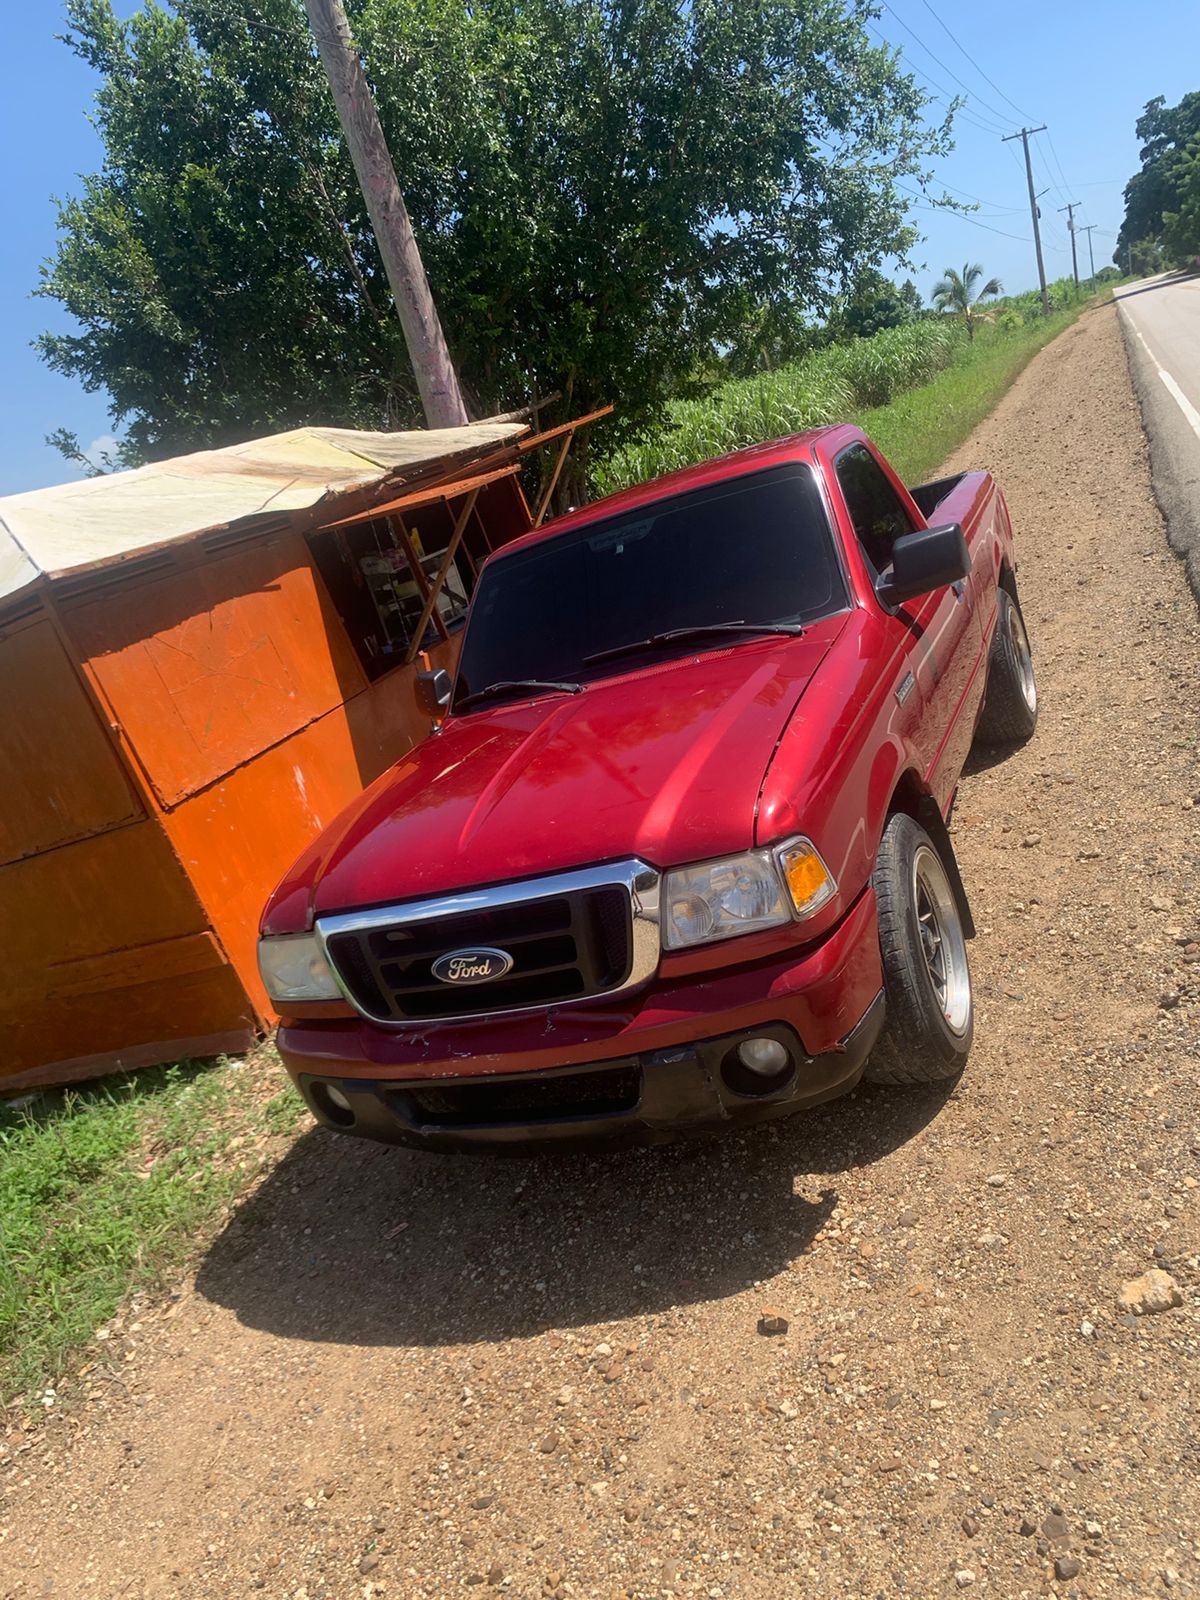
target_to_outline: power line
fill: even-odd
[[[1063,182],[1064,188],[1068,189],[1072,187],[1066,178],[1065,171],[1059,157],[1051,135],[1047,129],[1046,137],[1049,148],[1057,170]]]
[[[998,93],[1005,102],[1023,118],[1031,119],[1032,114],[1024,110],[1011,99],[1005,92],[982,68],[933,7],[928,0],[921,1],[951,40],[984,80]]]
[[[987,134],[994,134],[1000,131],[1000,126],[994,127],[983,121],[968,109],[963,97],[948,89],[921,67],[912,61],[902,48],[868,22],[867,28],[882,45],[893,51],[909,70],[921,78],[936,91],[932,97],[962,118],[970,125]]]
[[[996,202],[991,202],[969,192],[958,189],[939,178],[938,182],[940,186],[963,198],[988,207],[997,215],[1012,215],[1019,214],[1022,208],[1003,206]]]
[[[1049,153],[1043,152],[1051,183],[1059,198],[1066,202],[1070,186],[1047,133],[1047,142]],[[1057,175],[1056,179],[1050,165],[1052,158]]]
[[[918,191],[908,189],[898,183],[896,187],[906,194],[911,195],[920,202],[916,208],[956,217],[975,226],[1005,237],[1012,238],[1024,243],[1028,243],[1028,236],[1021,236],[993,226],[980,220],[969,213],[953,207],[944,207],[928,203],[927,198],[919,195]]]
[[[921,38],[898,14],[886,0],[882,0],[884,7],[894,19],[939,66],[944,71],[969,94],[973,92],[970,88]],[[1005,121],[1006,113],[1001,112],[977,94],[976,99],[989,115],[996,117],[1001,122]]]
[[[1024,165],[1021,158],[1011,144],[1004,142],[1002,147],[1006,153],[1013,161],[1020,184],[1024,187],[1026,177]]]
[[[1001,236],[1016,240],[1025,244],[1029,243],[1029,236],[1018,235],[1006,230],[1000,229],[979,220],[968,213],[931,206],[922,208],[932,211],[936,211],[941,214],[955,216],[972,225]]]
[[[990,121],[986,122],[974,115],[968,107],[966,95],[956,95],[949,91],[944,91],[940,94],[935,93],[930,97],[939,102],[974,129],[992,137],[999,131]],[[901,52],[902,59],[908,68],[931,84],[935,82]]]

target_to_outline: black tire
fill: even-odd
[[[942,860],[929,835],[910,816],[892,815],[882,837],[872,881],[876,896],[887,1009],[886,1024],[865,1069],[866,1079],[881,1084],[910,1085],[939,1083],[957,1077],[965,1067],[973,1036],[974,1010],[961,913]],[[946,981],[941,994],[935,986],[938,948]]]
[[[1038,698],[1028,637],[1019,605],[1004,589],[999,589],[995,631],[990,646],[984,704],[977,728],[977,738],[986,745],[1013,744],[1023,742],[1033,734],[1038,717]]]

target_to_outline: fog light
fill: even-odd
[[[352,1110],[351,1104],[345,1094],[336,1086],[328,1083],[324,1085],[326,1094],[334,1106],[343,1111],[348,1112]]]
[[[774,1076],[784,1071],[789,1064],[789,1055],[785,1046],[777,1040],[769,1037],[759,1037],[743,1041],[737,1048],[737,1056],[742,1065],[750,1071],[763,1076]]]

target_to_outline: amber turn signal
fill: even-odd
[[[803,838],[790,841],[777,849],[778,867],[787,886],[797,918],[805,918],[811,915],[828,901],[836,892],[836,882],[815,847],[809,840]]]

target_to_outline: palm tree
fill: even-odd
[[[952,268],[946,269],[944,276],[934,287],[931,298],[932,305],[939,311],[963,315],[970,338],[974,336],[975,308],[982,299],[1003,293],[1000,280],[993,277],[977,291],[975,286],[983,275],[983,265],[966,263],[961,274]]]

